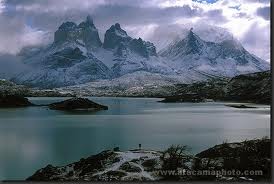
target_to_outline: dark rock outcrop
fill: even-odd
[[[73,98],[61,102],[53,103],[49,105],[49,108],[55,110],[62,110],[66,111],[75,110],[107,110],[108,108],[107,106],[101,105],[90,100],[86,98]]]
[[[85,180],[85,178],[89,178],[90,181],[92,177],[93,179],[91,180],[96,180],[93,176],[93,174],[99,171],[103,171],[105,167],[106,164],[113,162],[114,159],[116,159],[116,153],[111,151],[104,151],[96,155],[93,155],[85,159],[83,157],[80,161],[61,167],[55,167],[51,165],[46,166],[46,167],[39,170],[27,179],[29,181],[66,181],[81,180]]]
[[[4,108],[19,107],[23,107],[32,106],[35,104],[33,104],[26,98],[21,96],[15,95],[0,95],[0,108]]]

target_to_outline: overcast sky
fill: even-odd
[[[95,25],[99,29],[101,39],[106,30],[114,23],[119,22],[124,29],[133,37],[138,37],[147,38],[152,35],[155,30],[160,28],[164,30],[169,27],[174,26],[181,26],[185,24],[203,25],[207,24],[222,27],[228,29],[244,46],[248,51],[270,62],[270,0],[187,0],[87,0],[0,0],[0,54],[17,54],[23,46],[46,44],[52,41],[54,32],[63,21],[74,21],[78,23],[84,19],[88,14],[92,15]]]

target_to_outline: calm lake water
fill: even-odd
[[[161,150],[166,148],[173,144],[179,144],[188,145],[193,153],[196,153],[214,145],[222,143],[224,141],[241,141],[247,139],[260,138],[264,136],[270,136],[270,107],[263,105],[255,105],[260,108],[252,109],[238,109],[224,106],[225,103],[218,102],[198,103],[179,103],[171,104],[157,103],[161,99],[151,98],[131,98],[91,97],[90,99],[109,106],[109,110],[89,113],[69,113],[51,110],[46,107],[34,107],[10,109],[0,109],[0,180],[22,180],[33,174],[37,170],[49,164],[58,165],[64,165],[107,149],[111,149],[117,146],[124,150],[137,148],[140,142],[143,148]],[[33,103],[40,104],[45,104],[63,100],[67,98],[42,98],[29,98]]]

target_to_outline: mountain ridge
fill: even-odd
[[[148,72],[154,75],[158,74],[168,77],[177,77],[180,82],[192,82],[198,80],[206,80],[210,77],[231,77],[239,74],[267,70],[268,66],[263,60],[259,59],[246,51],[239,42],[226,40],[220,43],[209,42],[203,40],[190,29],[187,37],[181,40],[177,40],[175,44],[171,44],[164,50],[157,53],[155,45],[149,41],[145,41],[141,38],[133,38],[129,36],[126,31],[122,29],[120,24],[116,23],[109,28],[105,33],[104,41],[102,42],[99,37],[98,30],[95,25],[91,16],[87,16],[86,20],[77,25],[75,22],[65,22],[61,24],[55,33],[53,43],[35,52],[26,50],[21,55],[24,59],[25,64],[31,66],[29,70],[21,73],[12,80],[22,84],[45,88],[59,87],[82,84],[103,79],[110,80],[121,77],[128,74]]]

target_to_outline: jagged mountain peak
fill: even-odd
[[[121,27],[119,23],[115,23],[114,26],[116,29],[121,29]]]
[[[194,38],[192,39],[199,37],[193,32],[193,28],[191,28],[188,33],[187,36],[187,38]]]
[[[104,40],[103,47],[107,49],[113,49],[117,47],[121,42],[127,42],[132,39],[127,35],[126,31],[122,29],[119,23],[117,23],[113,25],[106,31]]]
[[[117,36],[126,37],[128,36],[126,31],[122,29],[119,23],[115,23],[115,24],[111,26],[109,30],[117,35]]]
[[[201,39],[198,35],[193,32],[193,28],[191,28],[188,33],[185,39],[183,39],[187,42],[186,43],[197,47],[201,46],[202,42],[203,42],[205,41]]]
[[[74,30],[76,27],[77,29],[77,24],[73,22],[69,21],[63,23],[59,26],[58,30],[63,30],[67,31]]]
[[[93,25],[93,17],[92,19],[91,15],[88,15],[86,19],[86,22],[92,25]]]
[[[80,28],[91,28],[96,29],[96,28],[93,21],[92,17],[89,15],[88,15],[85,21],[81,22],[78,26]]]
[[[193,28],[191,28],[187,34],[188,35],[184,38],[178,41],[179,40],[174,40],[169,46],[160,51],[159,55],[166,57],[172,56],[177,58],[181,56],[194,54],[198,54],[202,52],[206,43],[206,42],[193,32]]]
[[[255,57],[246,50],[244,48],[238,41],[232,38],[223,41],[218,43],[206,41],[202,39],[197,35],[193,31],[191,28],[186,37],[179,41],[174,42],[160,52],[160,56],[165,57],[177,67],[181,68],[184,70],[193,70],[200,73],[209,73],[213,74],[217,76],[232,76],[237,75],[241,73],[261,71],[267,70],[269,68],[269,64]]]
[[[77,24],[73,22],[66,22],[61,25],[55,33],[54,38],[54,44],[61,45],[59,44],[70,43],[76,43],[86,47],[87,48],[94,48],[101,47],[102,43],[99,37],[98,31],[94,25],[92,17],[90,15],[88,16],[87,16],[86,20],[82,22],[77,26]]]

